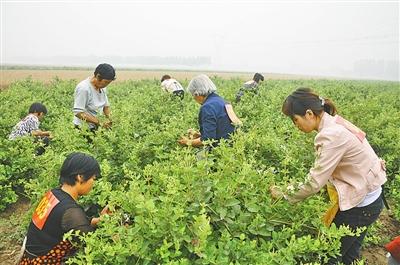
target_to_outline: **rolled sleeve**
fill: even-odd
[[[321,190],[321,188],[325,186],[341,160],[347,149],[348,143],[348,139],[340,135],[340,133],[334,132],[329,132],[325,133],[321,133],[316,137],[315,142],[316,157],[314,165],[311,169],[304,183],[298,186],[297,190],[288,195],[287,198],[290,202],[294,203],[302,200],[316,193]]]
[[[200,111],[200,117],[201,137],[201,141],[204,141],[212,139],[216,139],[217,135],[217,118],[215,114],[213,113],[211,109],[206,108],[202,108]]]
[[[81,112],[85,112],[88,99],[88,91],[82,88],[78,87],[76,90],[75,95],[73,111],[76,114]],[[108,103],[108,100],[107,101]]]

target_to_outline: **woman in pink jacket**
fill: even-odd
[[[291,118],[297,128],[306,133],[318,131],[314,141],[316,156],[315,162],[308,175],[305,182],[290,192],[280,193],[278,188],[273,187],[271,190],[273,198],[282,195],[291,203],[298,202],[318,192],[326,185],[330,186],[337,198],[338,210],[332,221],[336,226],[347,225],[353,229],[360,227],[367,227],[376,221],[383,207],[381,186],[386,182],[386,174],[383,160],[379,159],[365,137],[365,133],[345,119],[336,114],[336,109],[332,101],[320,97],[308,88],[299,88],[286,98],[283,104],[282,112]],[[333,262],[342,262],[346,264],[350,264],[359,258],[361,245],[366,233],[366,229],[360,236],[346,236],[341,239],[341,257]]]

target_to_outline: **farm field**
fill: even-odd
[[[391,208],[390,212],[385,210],[376,225],[369,231],[365,244],[363,264],[386,264],[382,245],[400,233],[400,106],[400,86],[399,82],[334,80],[271,78],[262,84],[258,96],[245,95],[240,103],[232,105],[244,124],[234,136],[232,144],[223,143],[212,151],[205,160],[196,161],[196,149],[179,147],[176,140],[190,128],[198,128],[197,121],[199,106],[187,93],[182,102],[161,92],[158,79],[164,72],[146,74],[117,72],[118,81],[111,84],[108,89],[113,118],[113,129],[100,130],[90,145],[72,126],[73,93],[77,82],[91,75],[91,71],[70,72],[57,78],[41,77],[31,74],[32,78],[22,79],[23,75],[13,77],[3,70],[1,75],[11,77],[3,83],[8,87],[0,92],[2,118],[0,122],[0,233],[0,264],[11,264],[21,243],[33,209],[42,195],[49,189],[57,186],[59,169],[66,155],[74,150],[92,154],[101,163],[102,175],[95,183],[94,190],[79,202],[83,205],[109,205],[115,212],[106,218],[95,232],[84,237],[85,247],[72,261],[77,264],[324,264],[329,257],[338,253],[340,245],[339,239],[348,229],[322,226],[321,217],[328,205],[326,193],[322,192],[300,203],[292,205],[283,200],[273,201],[268,190],[271,185],[284,186],[304,180],[314,160],[313,141],[315,134],[302,134],[280,111],[283,99],[299,86],[311,87],[321,95],[333,99],[341,115],[365,131],[369,141],[379,156],[386,160],[388,179],[385,190]],[[51,130],[55,137],[43,156],[34,156],[34,146],[29,138],[10,142],[7,137],[13,126],[25,115],[30,104],[36,101],[44,102],[49,111],[41,125],[43,129]],[[228,101],[234,102],[235,94],[249,74],[212,77],[218,88],[218,93]],[[194,72],[171,73],[186,87]],[[130,223],[123,222],[129,216]]]
[[[61,69],[39,69],[35,68],[31,69],[9,69],[5,68],[0,71],[0,88],[6,88],[12,83],[16,81],[30,77],[34,80],[41,81],[47,84],[54,77],[56,76],[61,79],[66,80],[72,79],[81,80],[93,74],[93,70],[73,69],[69,69],[65,70]],[[158,70],[117,70],[117,78],[115,82],[117,83],[129,80],[155,79],[160,80],[161,76],[167,73],[179,80],[186,79],[190,79],[196,75],[203,73],[211,76],[216,75],[224,79],[235,78],[240,78],[248,80],[252,78],[252,73],[217,72],[176,71]],[[317,76],[313,77],[301,75],[296,75],[272,73],[270,74],[266,74],[266,79],[320,79],[325,77],[319,77]]]

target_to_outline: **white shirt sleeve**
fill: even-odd
[[[86,107],[88,100],[88,91],[85,89],[81,87],[77,87],[75,94],[74,104],[73,111],[76,115],[76,113],[84,112],[86,111]]]
[[[168,88],[169,80],[167,80],[169,79],[165,80],[161,83],[161,87],[163,91],[164,90],[166,92],[168,92]]]

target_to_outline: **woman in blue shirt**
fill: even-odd
[[[198,120],[200,129],[200,132],[196,132],[192,130],[188,130],[189,137],[182,137],[178,142],[183,145],[198,147],[203,146],[205,141],[213,140],[213,146],[217,145],[220,139],[229,139],[231,134],[234,132],[236,124],[240,124],[240,120],[236,116],[233,111],[231,105],[226,103],[223,98],[216,94],[217,89],[214,83],[209,78],[209,77],[203,74],[192,79],[188,86],[188,90],[192,95],[196,102],[201,104]]]

